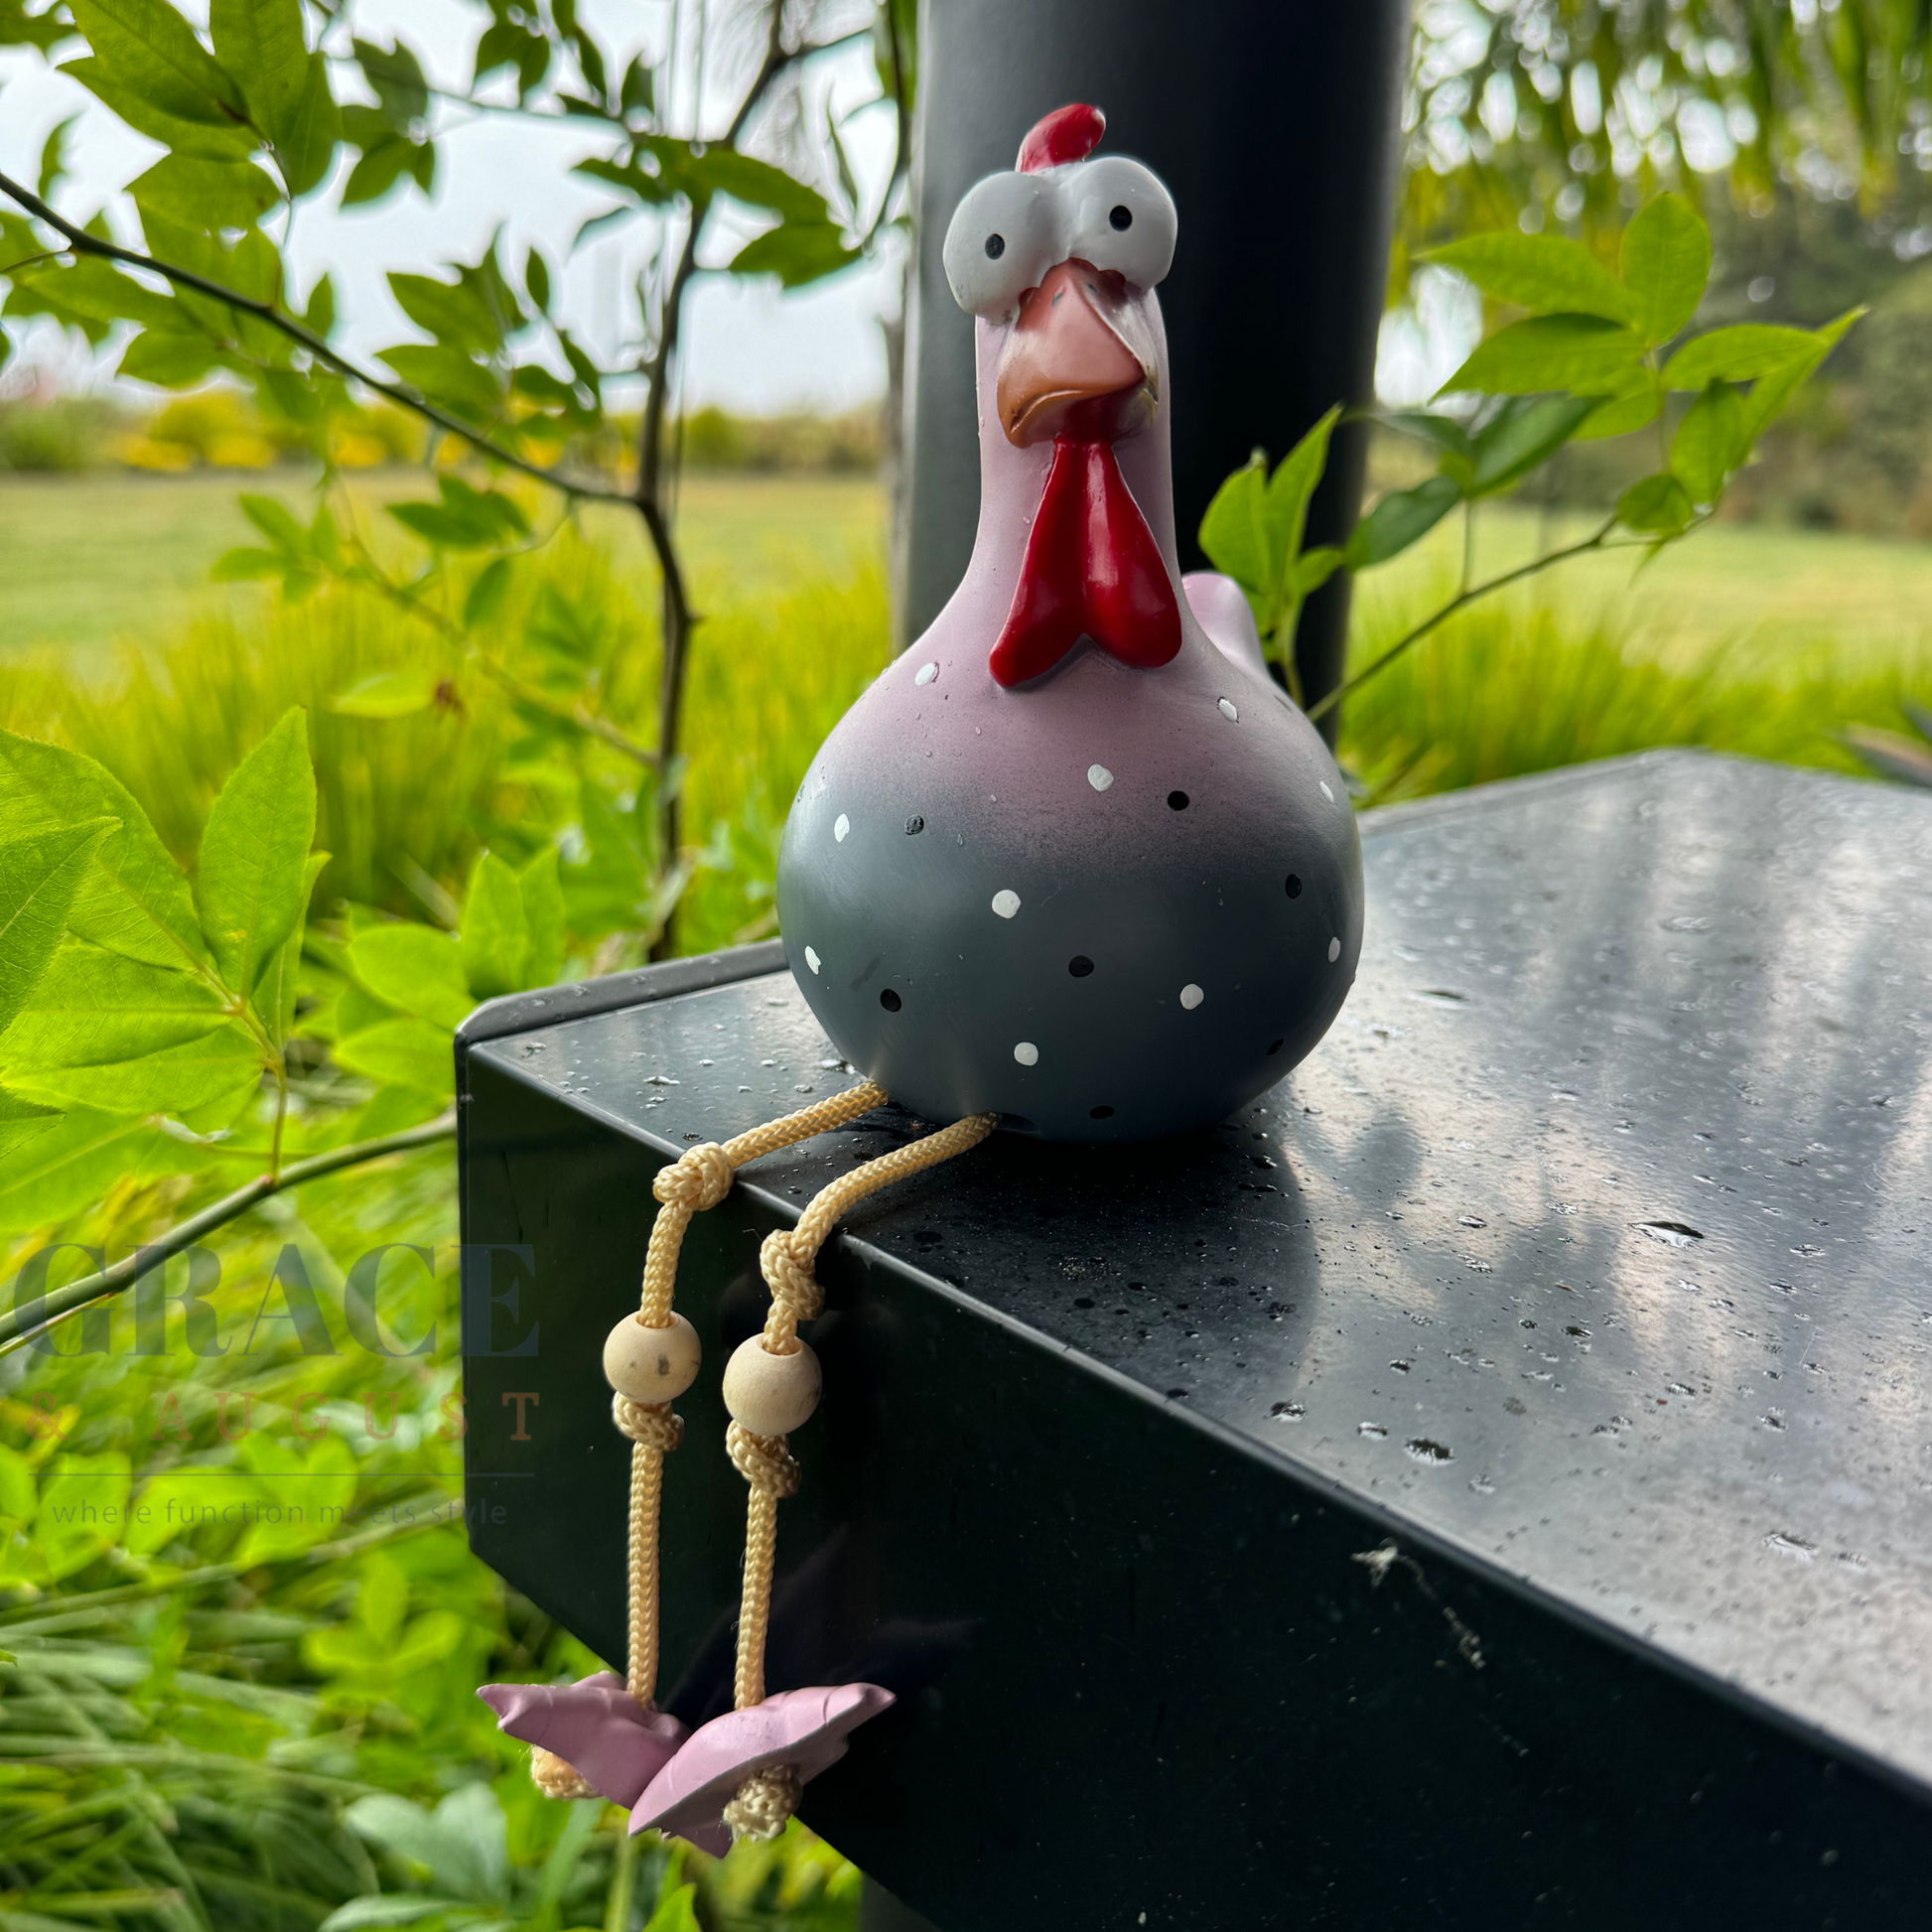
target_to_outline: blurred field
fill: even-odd
[[[0,723],[86,749],[123,777],[185,862],[221,777],[291,702],[308,706],[324,791],[319,842],[334,855],[320,902],[351,899],[418,915],[459,885],[481,846],[521,853],[577,837],[577,784],[532,763],[517,711],[457,643],[364,590],[327,588],[292,606],[260,586],[210,587],[204,574],[215,555],[252,534],[234,506],[234,476],[156,481],[109,476],[0,486]],[[1697,745],[1857,772],[1837,735],[1850,723],[1896,727],[1902,698],[1932,699],[1932,552],[1918,545],[1719,524],[1645,565],[1639,552],[1585,559],[1471,608],[1347,702],[1341,756],[1371,801],[1397,799],[1661,745]],[[680,511],[701,625],[689,683],[684,838],[704,855],[678,915],[677,944],[694,950],[769,931],[776,843],[791,793],[822,737],[887,659],[884,492],[875,482],[839,478],[699,476],[686,480]],[[483,649],[544,674],[529,639],[530,612],[560,596],[593,645],[604,714],[644,741],[653,734],[657,658],[655,572],[629,515],[602,507],[516,565],[518,589]],[[1455,590],[1462,532],[1452,524],[1357,587],[1351,659],[1358,668]],[[374,673],[431,667],[452,702],[392,720],[341,715],[334,699]],[[1504,507],[1486,511],[1475,535],[1478,575],[1505,568],[1585,527]],[[378,510],[412,476],[394,471],[355,480],[355,514],[405,564],[411,544]]]
[[[302,511],[313,499],[296,473],[269,471],[258,476],[217,473],[169,478],[118,472],[77,476],[0,476],[0,654],[47,642],[85,654],[78,665],[120,635],[150,636],[224,599],[207,577],[213,559],[232,546],[259,541],[234,500],[241,489],[275,495]],[[697,476],[684,480],[679,508],[689,559],[700,593],[758,591],[809,574],[834,574],[876,557],[883,542],[885,499],[881,486],[865,478]],[[355,476],[352,496],[363,511],[428,485],[413,472],[373,472]],[[621,510],[591,507],[583,520],[621,558],[643,553],[637,521]]]

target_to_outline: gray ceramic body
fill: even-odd
[[[1009,690],[991,678],[986,658],[1010,604],[1051,449],[1014,449],[988,419],[1000,331],[979,324],[983,478],[980,531],[968,577],[928,631],[881,674],[820,748],[791,808],[780,854],[776,899],[788,962],[805,998],[839,1050],[906,1107],[934,1122],[997,1109],[1010,1129],[1064,1141],[1140,1140],[1209,1126],[1279,1079],[1322,1037],[1352,984],[1363,933],[1359,839],[1343,781],[1321,738],[1273,682],[1209,639],[1183,596],[1181,651],[1158,670],[1133,669],[1084,640],[1048,677]],[[1165,348],[1161,408],[1151,429],[1116,446],[1116,456],[1179,588],[1168,464]]]

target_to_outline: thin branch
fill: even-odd
[[[1479,585],[1464,590],[1408,632],[1371,664],[1342,682],[1311,707],[1307,714],[1311,722],[1318,722],[1348,694],[1372,678],[1460,610],[1479,599],[1563,561],[1608,547],[1606,540],[1617,522],[1613,515],[1587,539],[1537,558]]]
[[[373,375],[271,303],[248,297],[189,270],[94,236],[62,216],[42,199],[1,173],[0,192],[69,240],[71,251],[142,269],[268,325],[351,381],[432,422],[447,433],[456,436],[492,461],[580,499],[621,504],[631,500],[621,491],[582,483],[515,454],[402,384]]]
[[[315,1178],[391,1154],[409,1152],[454,1136],[456,1123],[453,1111],[415,1128],[322,1153],[282,1169],[278,1173],[263,1173],[185,1221],[155,1242],[143,1244],[123,1261],[36,1299],[32,1307],[36,1325],[23,1331],[17,1282],[15,1307],[0,1314],[0,1354],[11,1352],[43,1335],[60,1320],[81,1309],[121,1293],[143,1275],[268,1197]]]

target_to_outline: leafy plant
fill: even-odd
[[[99,346],[121,330],[120,375],[178,390],[223,375],[251,385],[264,419],[309,449],[320,470],[320,501],[310,517],[260,495],[242,500],[263,541],[228,553],[217,576],[274,578],[293,597],[330,578],[368,584],[461,647],[463,670],[504,686],[557,770],[623,793],[646,787],[648,890],[630,896],[660,946],[691,863],[681,850],[679,765],[694,610],[670,504],[676,450],[670,413],[688,294],[700,275],[771,276],[792,289],[851,266],[903,216],[904,140],[875,206],[860,192],[837,124],[824,128],[821,186],[751,151],[755,128],[804,66],[842,42],[789,38],[782,5],[759,8],[761,52],[723,132],[672,129],[660,108],[669,76],[640,58],[620,70],[573,5],[525,7],[489,0],[469,85],[451,97],[475,107],[599,131],[607,147],[576,170],[611,193],[612,206],[578,233],[646,221],[655,249],[637,284],[624,367],[605,369],[552,311],[552,265],[538,248],[511,265],[494,242],[476,259],[388,277],[397,306],[422,337],[382,350],[383,373],[335,347],[335,292],[326,274],[299,298],[272,221],[328,188],[339,147],[358,155],[339,193],[343,207],[377,201],[407,182],[427,192],[441,163],[431,86],[411,47],[358,36],[351,3],[324,9],[312,40],[300,0],[219,0],[201,21],[166,0],[78,0],[69,11],[85,50],[61,68],[164,154],[127,188],[140,221],[139,244],[116,236],[104,215],[78,221],[54,205],[63,173],[53,149],[36,190],[0,175],[0,192],[22,212],[0,214],[4,316],[50,316]],[[519,679],[478,636],[503,608],[514,557],[547,541],[574,505],[607,501],[632,510],[657,562],[662,664],[653,741],[644,744],[607,716],[592,665],[555,652],[548,675]],[[346,427],[378,399],[420,419],[439,464],[438,500],[387,506],[427,553],[420,567],[401,574],[384,564],[337,483]],[[612,481],[561,460],[612,440],[607,384],[632,374],[644,383],[632,476]],[[342,692],[345,715],[390,718],[462,695],[447,679]],[[886,5],[877,18],[878,69],[902,137],[908,75],[902,7]],[[0,42],[52,53],[72,38],[64,17],[0,8]],[[727,207],[769,223],[719,268],[707,261]],[[516,475],[553,491],[564,515],[539,520],[501,483]],[[338,103],[345,77],[374,96],[374,104]],[[513,78],[513,106],[483,91],[505,71]],[[465,452],[483,466],[476,481],[449,468]],[[615,753],[626,772],[604,773],[589,753]]]
[[[238,1168],[250,1177],[127,1259],[0,1313],[0,1348],[128,1287],[170,1255],[299,1182],[447,1138],[453,1133],[451,1032],[478,1000],[555,980],[562,965],[566,908],[554,848],[516,869],[487,850],[476,862],[456,932],[352,913],[340,937],[310,923],[309,896],[326,856],[313,851],[316,793],[304,713],[292,709],[230,774],[210,809],[191,879],[175,864],[135,799],[96,761],[70,751],[0,733],[0,1137],[10,1157],[0,1213],[15,1225],[57,1220],[107,1190],[123,1170],[151,1170],[179,1147],[204,1171]]]
[[[1309,709],[1315,720],[1473,601],[1579,555],[1627,547],[1651,555],[1711,519],[1732,475],[1749,461],[1757,439],[1859,317],[1858,309],[1815,331],[1745,324],[1686,336],[1708,282],[1712,257],[1708,227],[1686,202],[1668,193],[1647,203],[1623,231],[1615,270],[1573,238],[1498,230],[1449,244],[1430,257],[1468,276],[1493,301],[1524,313],[1487,337],[1442,388],[1454,406],[1389,415],[1388,426],[1423,443],[1437,459],[1434,477],[1384,496],[1357,525],[1345,547],[1302,548],[1306,508],[1323,468],[1336,410],[1322,417],[1270,476],[1262,452],[1217,490],[1199,529],[1203,551],[1244,588],[1272,655],[1293,693],[1293,628],[1304,597],[1338,570],[1365,571],[1399,557],[1458,506],[1471,533],[1477,503],[1513,488],[1574,439],[1655,432],[1658,468],[1628,487],[1590,533],[1478,584],[1473,579],[1473,544],[1465,539],[1463,575],[1453,596]],[[1694,398],[1677,412],[1672,397]]]

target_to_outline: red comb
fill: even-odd
[[[1099,142],[1105,130],[1105,115],[1096,107],[1075,102],[1046,114],[1029,131],[1020,148],[1016,166],[1019,172],[1035,172],[1085,158]]]

